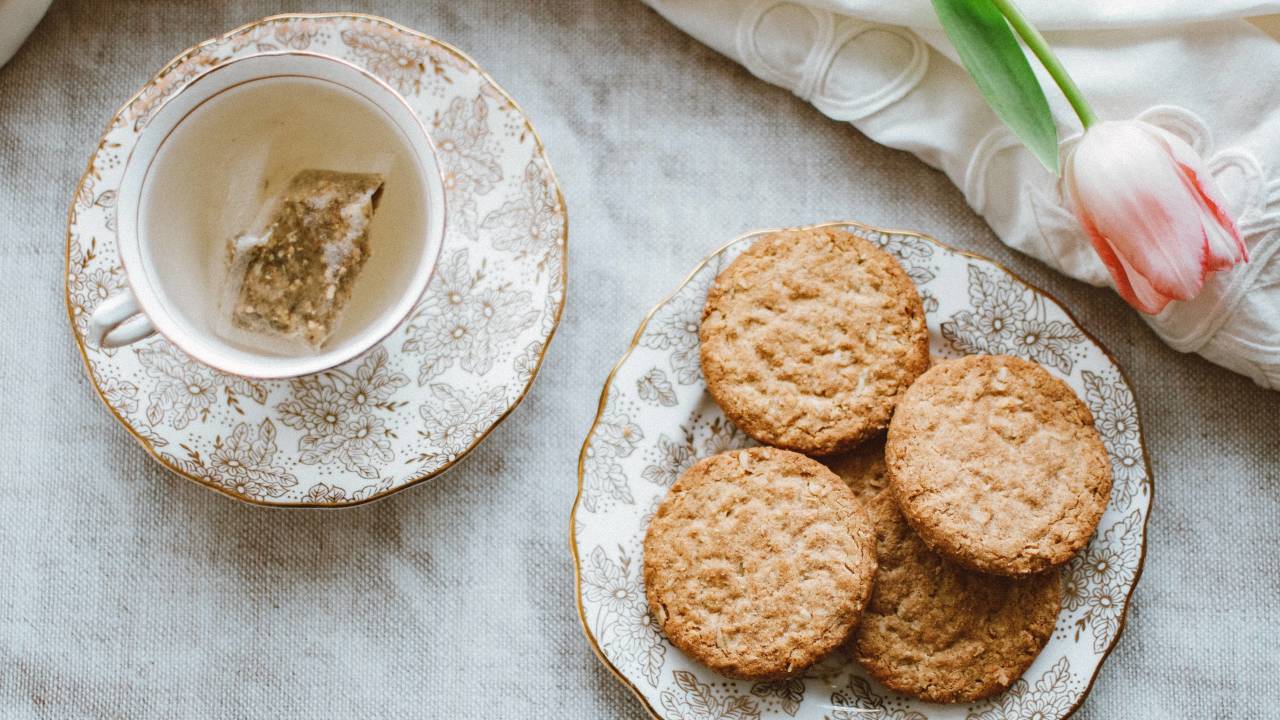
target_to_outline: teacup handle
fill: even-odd
[[[153,325],[142,311],[132,291],[126,288],[99,304],[89,318],[87,330],[89,344],[105,349],[122,347],[152,336],[156,331]]]

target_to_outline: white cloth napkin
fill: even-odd
[[[52,0],[0,0],[0,66],[4,65],[18,49],[46,12]]]
[[[1280,172],[1280,42],[1267,32],[1280,36],[1280,2],[1255,0],[1021,0],[1020,6],[1044,33],[1102,118],[1142,118],[1181,136],[1205,157],[1241,229],[1252,261],[1214,276],[1194,301],[1172,303],[1160,315],[1143,317],[1176,350],[1198,353],[1269,388],[1280,389]],[[848,122],[879,143],[908,151],[945,172],[1005,243],[1075,278],[1097,285],[1110,285],[1111,279],[1075,220],[1059,180],[1046,171],[992,113],[958,61],[926,0],[643,0],[675,24],[770,83],[787,88],[834,119]],[[1064,100],[1041,73],[1066,149],[1079,138],[1080,126]]]

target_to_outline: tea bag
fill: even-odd
[[[351,295],[353,283],[371,253],[369,226],[382,194],[383,176],[375,173],[352,173],[310,169],[295,174],[273,207],[264,227],[258,232],[238,235],[227,242],[227,313],[234,328],[276,338],[290,344],[301,342],[312,350],[319,349],[332,333]]]

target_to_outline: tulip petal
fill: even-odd
[[[1198,154],[1180,138],[1156,126],[1150,126],[1157,138],[1162,141],[1173,158],[1189,187],[1202,204],[1202,222],[1205,226],[1208,243],[1208,258],[1205,266],[1211,271],[1225,270],[1240,262],[1248,262],[1248,253],[1237,227],[1227,211],[1212,176]]]
[[[1116,256],[1126,271],[1131,283],[1133,295],[1138,302],[1133,306],[1149,315],[1159,313],[1167,305],[1176,298],[1166,295],[1155,288],[1141,273],[1137,273],[1123,256]]]
[[[1160,293],[1140,274],[1116,252],[1111,242],[1099,233],[1092,224],[1081,218],[1082,223],[1089,235],[1093,246],[1115,281],[1117,293],[1129,304],[1143,313],[1152,314],[1159,313],[1173,298]]]
[[[1217,200],[1212,183],[1206,184],[1200,181],[1200,176],[1193,167],[1179,163],[1179,167],[1185,175],[1190,186],[1196,191],[1204,206],[1202,210],[1202,221],[1206,230],[1206,266],[1210,272],[1229,269],[1239,262],[1248,262],[1248,253],[1241,236],[1234,222]]]
[[[1228,270],[1239,263],[1248,261],[1247,252],[1238,233],[1234,228],[1225,228],[1215,222],[1207,221],[1205,225],[1205,270],[1209,273]]]

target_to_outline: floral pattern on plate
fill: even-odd
[[[126,428],[167,468],[241,500],[269,505],[350,505],[380,497],[441,473],[468,453],[523,398],[536,374],[563,307],[566,266],[567,216],[559,187],[535,132],[515,102],[476,64],[450,45],[376,17],[350,14],[280,15],[250,24],[188,50],[163,69],[112,119],[78,187],[68,217],[66,299],[73,332],[99,395]],[[284,381],[255,381],[220,373],[195,362],[159,336],[123,349],[103,350],[85,345],[87,319],[97,305],[127,283],[115,249],[115,197],[126,159],[150,117],[175,91],[209,69],[240,57],[286,48],[334,55],[367,69],[397,88],[420,116],[437,144],[446,186],[446,235],[438,266],[428,290],[408,321],[363,357],[318,375]]]
[[[1056,300],[989,260],[954,249],[925,236],[846,223],[831,223],[876,243],[897,257],[919,288],[925,304],[932,354],[938,358],[988,352],[1008,353],[1035,360],[1070,384],[1091,409],[1115,470],[1112,497],[1092,543],[1062,570],[1064,605],[1048,645],[1020,680],[999,696],[967,705],[938,706],[893,693],[866,677],[851,661],[832,655],[801,677],[784,682],[756,683],[728,680],[688,659],[662,636],[647,608],[640,569],[643,535],[656,507],[679,474],[699,458],[753,443],[725,417],[708,395],[698,367],[698,327],[707,290],[719,271],[766,230],[740,237],[713,254],[646,318],[635,342],[607,379],[599,414],[584,443],[579,464],[579,491],[571,522],[580,616],[590,641],[605,664],[633,690],[653,716],[667,720],[751,720],[793,718],[812,720],[1009,720],[1034,717],[1051,720],[1067,716],[1080,705],[1118,635],[1144,559],[1146,523],[1151,501],[1151,482],[1134,393],[1107,351],[1085,332]]]

